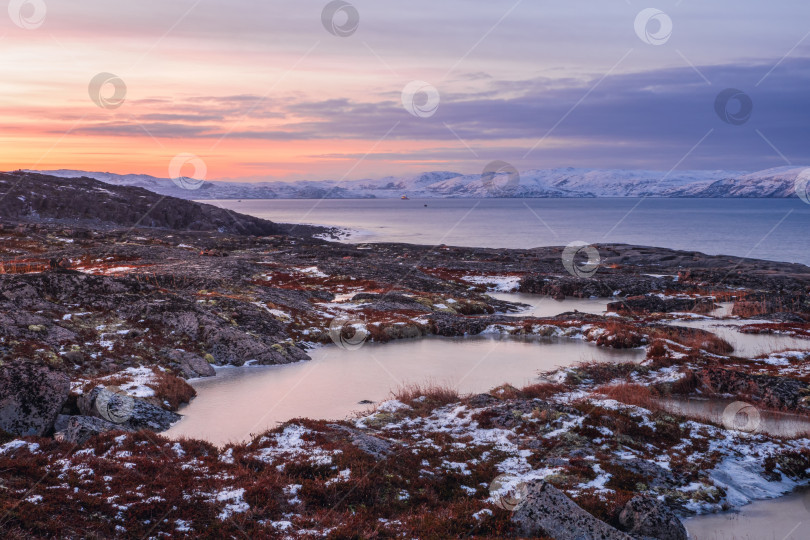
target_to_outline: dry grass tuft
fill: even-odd
[[[547,399],[554,395],[568,391],[568,387],[566,385],[558,383],[539,383],[524,387],[520,391],[523,397],[530,399],[540,399],[542,400]]]
[[[634,405],[646,408],[651,408],[654,403],[654,397],[657,397],[652,388],[634,383],[621,383],[602,386],[595,389],[595,392],[602,394],[608,398],[618,401],[625,404]]]
[[[419,403],[427,404],[433,407],[457,402],[461,399],[458,391],[448,385],[442,385],[435,383],[430,383],[420,384],[414,383],[401,386],[391,393],[394,398],[404,403],[412,406]]]

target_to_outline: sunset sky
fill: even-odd
[[[209,179],[355,179],[436,170],[476,172],[491,160],[506,160],[519,169],[566,167],[681,169],[755,169],[810,162],[810,4],[804,0],[770,2],[719,0],[710,2],[662,0],[655,5],[635,0],[525,1],[459,0],[425,1],[351,0],[360,20],[355,32],[343,37],[328,32],[321,20],[326,1],[175,0],[124,2],[93,0],[12,0],[0,23],[0,51],[4,67],[0,85],[0,169],[76,169],[168,176],[169,162],[179,153],[197,154],[207,165]],[[726,88],[736,88],[749,95],[754,107],[749,121],[739,126],[723,122],[715,111],[715,97]],[[414,79],[432,84],[441,99],[436,113],[422,118],[404,108],[401,91]],[[88,84],[99,73],[112,73],[126,84],[126,99],[119,108],[101,108],[89,97]],[[672,34],[659,45],[644,42],[633,27],[638,13],[654,6],[672,20]],[[339,28],[347,22],[345,10],[334,17]],[[647,28],[655,36],[661,28],[652,20]],[[102,96],[111,97],[114,88],[106,84]]]

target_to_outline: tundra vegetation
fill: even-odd
[[[5,195],[0,240],[0,528],[7,537],[85,536],[334,537],[556,536],[565,520],[604,538],[685,538],[677,517],[729,509],[763,494],[776,496],[808,482],[810,439],[774,436],[761,429],[680,416],[666,406],[667,399],[703,397],[742,400],[760,411],[805,416],[810,412],[810,349],[777,351],[752,358],[737,356],[732,344],[709,331],[677,325],[679,320],[711,317],[720,303],[731,303],[734,318],[751,319],[739,328],[746,333],[808,337],[810,325],[810,268],[800,265],[623,245],[599,245],[602,267],[590,278],[571,277],[561,265],[562,248],[508,250],[387,244],[347,245],[321,239],[331,231],[272,224],[182,201],[183,219],[164,223],[169,211],[155,213],[149,227],[131,221],[130,213],[91,215],[110,195],[150,198],[149,192],[87,182],[74,192],[44,178],[25,191],[7,174],[0,179]],[[352,320],[336,332],[350,341],[360,324],[375,343],[431,336],[495,335],[525,339],[583,339],[603,348],[645,348],[647,357],[640,363],[587,363],[542,374],[529,387],[496,386],[485,394],[459,395],[455,389],[429,385],[398,388],[369,414],[337,422],[297,418],[245,442],[218,447],[198,440],[171,440],[159,434],[179,418],[176,411],[196,394],[187,379],[215,375],[217,366],[305,362],[313,346],[333,346],[336,319]],[[607,314],[569,312],[551,317],[523,316],[519,305],[488,296],[493,291],[513,290],[552,297],[609,297]]]

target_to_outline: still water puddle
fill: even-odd
[[[724,412],[726,416],[725,421],[730,424],[735,421],[731,413],[726,413],[727,410],[737,412],[732,409],[726,409],[737,400],[727,399],[671,398],[658,400],[659,405],[664,409],[673,413],[701,420],[705,420],[724,425]],[[750,429],[777,437],[792,438],[803,437],[810,433],[810,417],[799,415],[758,409],[756,418],[751,420],[749,424],[745,424]]]
[[[688,530],[691,540],[805,540],[810,538],[810,491],[805,490],[775,499],[758,501],[743,507],[737,512],[705,515],[685,520],[684,524]]]
[[[556,300],[549,296],[523,293],[507,293],[489,292],[488,296],[500,300],[511,302],[526,304],[531,307],[510,315],[525,317],[552,317],[567,312],[577,311],[590,314],[604,314],[607,309],[607,303],[617,301],[612,298],[589,298],[585,299],[569,297],[562,301]]]
[[[369,407],[358,403],[363,400],[379,402],[391,397],[391,391],[403,385],[431,383],[450,386],[462,394],[485,392],[505,382],[519,387],[536,382],[538,373],[587,361],[616,362],[641,362],[646,354],[643,349],[618,350],[602,348],[580,340],[568,339],[528,340],[479,338],[428,338],[381,344],[370,343],[355,351],[329,346],[311,351],[311,361],[282,366],[261,366],[220,369],[216,377],[191,381],[199,395],[179,412],[185,416],[165,434],[172,437],[184,436],[202,439],[218,444],[249,439],[251,434],[260,433],[290,419],[304,417],[315,419],[342,419]]]
[[[700,320],[683,320],[671,321],[672,325],[701,329],[709,331],[728,341],[734,348],[733,355],[749,358],[754,358],[761,355],[784,350],[810,350],[810,340],[783,335],[773,334],[746,334],[739,331],[740,326],[768,321],[742,320],[720,320],[702,319]]]

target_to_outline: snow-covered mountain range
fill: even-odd
[[[757,172],[729,171],[675,171],[669,174],[660,171],[612,170],[565,168],[526,171],[519,174],[498,173],[493,176],[467,175],[451,172],[428,172],[418,175],[338,182],[334,180],[245,183],[207,180],[196,189],[188,189],[170,179],[134,174],[121,175],[111,173],[68,170],[36,171],[45,174],[69,178],[82,176],[121,186],[138,186],[160,194],[195,200],[225,199],[378,198],[479,198],[502,197],[529,198],[578,197],[794,197],[797,179],[806,167],[780,167]]]

